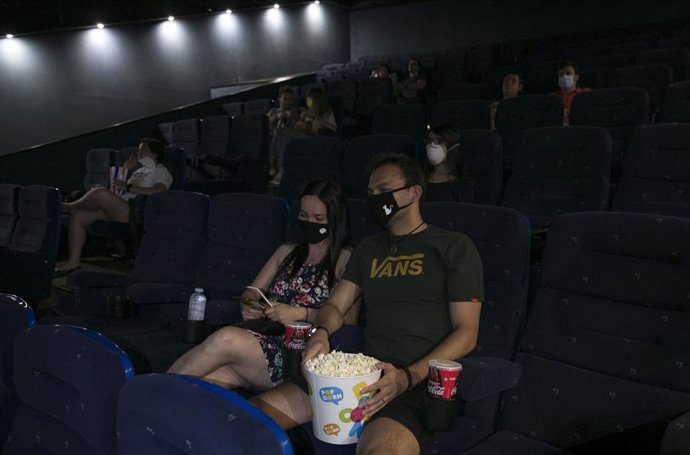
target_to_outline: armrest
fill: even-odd
[[[667,426],[663,436],[659,453],[661,455],[678,455],[690,453],[690,412],[687,412],[674,420]]]
[[[131,284],[129,277],[125,274],[117,273],[99,272],[83,270],[76,270],[68,276],[67,283],[69,286],[81,288],[83,287],[92,288],[96,288],[105,287],[109,288],[116,287],[120,287],[125,288]]]
[[[98,272],[82,270],[77,270],[69,275],[67,282],[68,285],[76,288],[75,297],[74,301],[76,309],[81,315],[96,315],[103,316],[107,315],[106,300],[107,296],[116,295],[124,296],[126,288],[132,284],[128,276],[123,274]]]
[[[522,366],[516,363],[504,359],[488,357],[472,357],[459,360],[463,367],[462,371],[459,377],[459,391],[462,398],[466,401],[474,401],[491,396],[512,388],[516,386],[522,376],[523,370]]]

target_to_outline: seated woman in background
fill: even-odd
[[[102,220],[126,223],[130,221],[130,201],[137,195],[151,195],[169,189],[173,180],[171,173],[162,162],[165,155],[165,147],[163,143],[155,139],[146,138],[141,140],[137,155],[131,155],[124,164],[123,175],[140,165],[126,182],[115,178],[111,183],[114,190],[123,193],[120,195],[104,187],[90,189],[82,198],[72,202],[62,204],[62,212],[70,215],[68,228],[69,252],[68,260],[61,266],[56,268],[56,272],[63,275],[80,268],[80,261],[87,234],[86,228],[95,221]]]
[[[283,324],[296,321],[315,321],[320,307],[337,283],[350,257],[351,251],[344,247],[348,233],[345,196],[338,182],[328,179],[321,179],[308,183],[300,198],[299,224],[303,232],[303,240],[299,245],[287,244],[280,246],[263,267],[251,285],[268,291],[265,295],[274,303],[273,307],[262,311],[242,303],[242,316],[245,321],[265,317]],[[284,335],[265,335],[243,328],[231,326],[222,328],[206,339],[203,343],[184,354],[171,366],[168,372],[195,376],[228,387],[248,387],[265,390],[275,386],[283,381],[283,355]],[[356,324],[358,308],[344,315],[345,323]],[[260,295],[248,288],[241,297],[252,300],[260,300]]]
[[[425,169],[426,185],[426,190],[424,194],[424,201],[429,202],[449,201],[462,202],[472,202],[473,196],[473,183],[472,178],[466,168],[460,149],[460,131],[454,127],[446,124],[432,127],[427,137]]]
[[[280,183],[283,172],[283,161],[285,148],[288,143],[295,139],[316,135],[334,134],[337,130],[337,126],[333,109],[330,107],[328,98],[323,90],[319,88],[313,88],[308,91],[306,102],[307,108],[301,108],[301,114],[299,119],[294,125],[293,129],[287,128],[278,129],[271,144],[271,154],[274,164],[271,171],[272,179],[269,183],[270,186],[277,187]]]
[[[300,115],[300,111],[294,102],[294,94],[292,90],[289,86],[284,86],[279,89],[278,96],[278,107],[274,107],[267,113],[269,129],[269,133],[272,137],[271,151],[269,159],[270,163],[270,176],[277,174],[277,148],[272,142],[279,140],[277,136],[277,132],[285,128],[289,129],[293,129],[295,124],[299,119]]]
[[[419,59],[415,58],[411,58],[408,63],[408,77],[401,82],[394,84],[394,95],[397,99],[399,103],[421,103],[426,102],[427,84],[427,76],[422,70],[422,65]]]

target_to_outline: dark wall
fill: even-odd
[[[120,122],[151,115],[209,98],[210,87],[218,84],[313,71],[330,62],[349,60],[349,20],[347,11],[337,7],[304,5],[266,10],[179,18],[173,22],[150,22],[131,25],[41,34],[0,40],[0,156],[40,144],[84,133]]]
[[[686,0],[598,0],[594,1],[552,0],[437,0],[392,7],[352,12],[350,16],[351,56],[353,60],[363,56],[403,53],[424,50],[430,51],[512,40],[614,28],[680,18],[690,18],[690,3]]]

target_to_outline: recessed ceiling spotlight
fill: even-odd
[[[314,3],[315,5],[319,5],[320,3],[320,1],[319,0],[315,0]]]
[[[14,35],[12,34],[6,34],[6,38],[9,39],[15,38],[14,37]]]
[[[102,23],[97,23],[96,27],[99,29],[103,29],[104,28],[104,24]]]
[[[232,14],[232,10],[230,9],[226,9],[225,13],[229,15],[230,14]]]
[[[279,9],[280,7],[281,6],[277,3],[276,2],[273,6],[274,9]]]
[[[174,16],[168,16],[168,21],[173,21],[175,20]]]

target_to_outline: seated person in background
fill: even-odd
[[[560,96],[564,106],[563,119],[563,125],[568,126],[570,123],[570,113],[573,100],[577,94],[591,91],[591,88],[581,88],[577,86],[580,76],[578,66],[570,61],[564,61],[559,65],[558,72],[558,84],[561,91],[552,94]]]
[[[270,133],[274,134],[275,130],[281,128],[292,128],[299,118],[300,111],[295,104],[294,106],[294,94],[292,90],[289,86],[284,86],[279,89],[278,96],[278,107],[275,107],[269,110],[267,114]]]
[[[155,139],[144,138],[140,142],[137,155],[131,155],[124,164],[124,174],[140,165],[126,182],[116,179],[111,182],[114,189],[123,192],[122,196],[102,187],[89,190],[84,196],[73,202],[62,204],[62,212],[70,215],[68,228],[69,252],[68,260],[61,266],[55,269],[57,273],[66,274],[80,267],[80,261],[87,234],[86,228],[95,221],[101,220],[128,223],[130,219],[130,204],[133,198],[138,195],[151,195],[169,189],[173,180],[171,173],[163,163],[165,155],[165,147],[163,143]]]
[[[405,155],[393,155],[379,159],[370,175],[368,188],[371,216],[386,229],[363,240],[354,251],[341,280],[320,310],[315,323],[316,330],[307,342],[303,357],[304,361],[330,350],[329,335],[342,328],[344,316],[361,295],[365,302],[364,353],[381,360],[376,366],[384,371],[382,378],[361,390],[361,394],[377,393],[361,404],[363,414],[372,417],[364,429],[357,448],[357,454],[380,454],[412,455],[429,448],[432,433],[424,427],[424,401],[429,359],[459,359],[476,348],[484,289],[483,266],[474,243],[464,235],[425,224],[420,212],[420,202],[424,184],[422,171],[414,159]],[[313,418],[306,383],[297,378],[250,399],[285,429],[307,422]]]
[[[299,245],[287,244],[280,246],[263,267],[251,285],[258,288],[268,290],[267,296],[275,305],[262,311],[242,303],[242,318],[248,320],[266,317],[281,324],[297,321],[315,321],[321,305],[339,280],[351,253],[344,245],[348,236],[345,196],[338,182],[328,179],[320,179],[308,183],[300,198],[299,224],[304,234],[304,240]],[[274,387],[283,381],[283,355],[284,335],[274,336],[261,334],[239,327],[229,326],[219,330],[182,356],[170,367],[169,372],[194,376],[229,387],[248,387],[264,390]],[[346,315],[346,323],[355,324],[358,312],[356,307]],[[254,290],[248,289],[241,296],[253,300],[260,300],[260,296]]]
[[[306,100],[307,108],[300,108],[301,112],[300,118],[294,125],[293,129],[287,128],[277,129],[271,144],[271,156],[274,164],[272,173],[273,177],[269,184],[271,187],[278,187],[282,178],[283,168],[283,158],[286,145],[292,140],[315,135],[332,134],[337,131],[337,126],[333,109],[330,107],[328,98],[323,90],[319,88],[313,88],[309,90]]]
[[[514,73],[509,73],[504,76],[502,86],[503,99],[507,99],[517,97],[523,89],[523,80],[520,74]],[[491,103],[490,120],[490,129],[495,131],[495,119],[497,108],[500,102],[501,101],[495,101]]]
[[[337,129],[334,112],[329,103],[328,98],[323,90],[319,88],[313,88],[309,90],[306,100],[307,110],[303,109],[300,118],[295,125],[295,130],[308,134],[324,134],[335,133]]]
[[[460,148],[460,131],[451,125],[446,124],[432,127],[428,134],[426,144],[426,159],[424,168],[426,183],[426,191],[423,198],[424,202],[431,202],[450,201],[471,203],[473,198],[473,179],[465,167]]]
[[[408,63],[408,75],[406,79],[394,85],[394,96],[402,103],[416,103],[424,101],[427,87],[427,76],[421,71],[422,67],[420,60],[416,58],[411,58]]]
[[[372,71],[370,78],[377,78],[390,79],[394,84],[397,80],[397,74],[391,71],[389,64],[382,63],[376,70]]]

